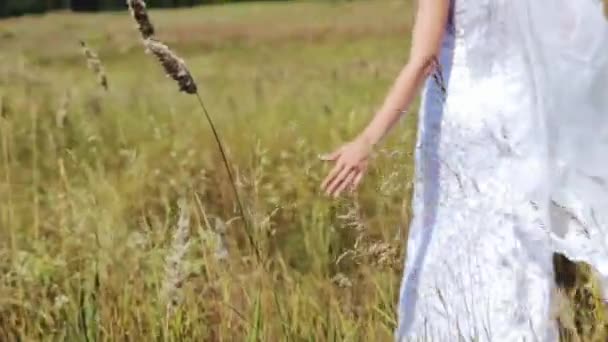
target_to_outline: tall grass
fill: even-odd
[[[241,217],[245,224],[245,231],[251,245],[259,262],[261,262],[261,255],[256,243],[252,235],[251,228],[236,183],[225,149],[215,125],[198,89],[198,86],[185,63],[181,58],[166,45],[154,37],[154,27],[150,20],[146,10],[146,3],[142,0],[129,0],[127,3],[140,31],[146,51],[154,55],[164,69],[167,76],[173,79],[177,84],[180,91],[191,95],[195,95],[197,99],[206,120],[209,125],[218,148],[230,182]]]
[[[233,164],[236,182],[252,220],[252,235],[268,263],[267,269],[258,268],[251,249],[211,131],[201,118],[197,102],[177,93],[152,60],[144,57],[130,19],[124,13],[74,16],[62,13],[0,22],[0,198],[0,340],[85,341],[193,340],[198,341],[386,341],[391,340],[409,210],[415,116],[408,117],[378,155],[360,193],[336,202],[322,199],[316,190],[325,170],[315,157],[355,134],[373,110],[407,55],[407,31],[412,11],[404,1],[375,2],[252,4],[157,12],[154,17],[160,39],[182,50],[214,113]],[[565,290],[566,297],[577,298],[573,327],[588,335],[600,336],[604,317],[590,289],[593,279],[573,271],[577,280]],[[102,98],[74,45],[73,32],[98,49],[112,84]],[[180,198],[188,199],[180,216]]]

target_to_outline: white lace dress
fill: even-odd
[[[573,166],[578,146],[566,146],[565,140],[580,138],[585,126],[574,133],[569,127],[557,137],[568,114],[554,111],[558,101],[550,96],[563,87],[545,83],[561,81],[566,85],[572,78],[565,78],[567,66],[560,78],[547,75],[542,53],[551,51],[544,44],[552,40],[550,35],[539,44],[533,31],[540,25],[532,17],[551,10],[531,9],[531,2],[550,4],[547,0],[454,0],[440,58],[443,81],[430,77],[426,84],[420,116],[416,160],[415,192],[413,202],[414,217],[411,223],[404,277],[401,290],[397,341],[557,341],[556,326],[551,318],[550,305],[554,283],[552,253],[558,249],[574,259],[590,262],[608,276],[608,240],[605,234],[608,221],[607,189],[608,175],[600,166],[588,168],[596,177],[573,176],[581,168]],[[595,76],[580,77],[581,96],[571,96],[571,102],[582,101],[597,83]],[[608,101],[601,102],[603,92],[589,117],[608,115]],[[585,160],[595,160],[600,150],[608,154],[605,140],[601,146],[599,138],[588,142],[598,147]],[[606,37],[605,23],[596,20],[596,35]],[[606,39],[596,46],[608,55]],[[554,5],[558,7],[569,0],[555,0]],[[576,6],[593,0],[572,1]],[[559,25],[571,34],[572,26]],[[599,18],[599,7],[593,5],[594,10]],[[573,62],[571,69],[581,67]]]

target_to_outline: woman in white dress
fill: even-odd
[[[561,252],[573,260],[589,262],[606,279],[608,275],[608,159],[608,29],[599,1],[593,0],[419,0],[409,61],[398,76],[382,107],[358,137],[324,158],[336,164],[321,186],[329,195],[337,196],[346,189],[356,187],[364,175],[372,149],[387,133],[413,101],[419,89],[424,88],[419,120],[413,219],[411,225],[399,305],[399,325],[396,338],[400,341],[557,341],[556,325],[550,312],[554,280],[552,258],[553,252]]]

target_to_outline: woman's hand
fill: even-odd
[[[353,190],[360,184],[368,165],[369,157],[372,151],[372,145],[363,138],[357,138],[341,147],[331,154],[321,157],[322,160],[335,162],[335,165],[323,182],[321,186],[322,190],[329,196],[338,197],[345,189],[349,188]]]

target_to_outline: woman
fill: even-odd
[[[359,184],[366,170],[370,153],[410,105],[425,81],[416,150],[416,173],[413,203],[414,217],[411,223],[404,276],[400,295],[398,340],[449,341],[469,340],[492,341],[557,341],[556,327],[550,311],[553,282],[552,254],[558,250],[570,258],[588,262],[608,278],[608,168],[603,160],[608,152],[608,29],[597,0],[419,0],[410,59],[397,78],[382,107],[358,137],[323,159],[336,163],[321,187],[333,197]]]

